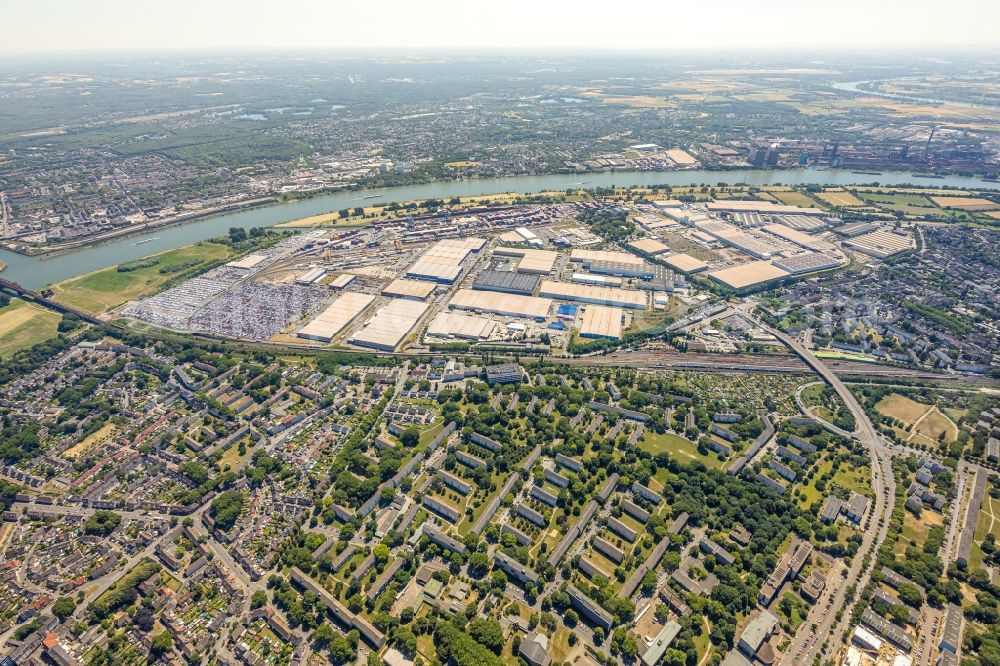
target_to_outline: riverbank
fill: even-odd
[[[272,205],[281,205],[275,197],[263,197],[238,204],[234,204],[172,217],[158,222],[150,222],[117,229],[68,242],[51,244],[41,247],[20,248],[9,245],[5,249],[26,256],[50,258],[116,240],[137,236],[178,225],[202,221],[214,217],[240,211]]]
[[[189,245],[225,234],[229,228],[267,227],[343,209],[363,206],[364,196],[378,195],[379,202],[388,204],[437,199],[447,201],[455,197],[484,196],[509,192],[523,194],[583,188],[578,173],[554,176],[529,176],[505,178],[450,181],[380,190],[348,191],[307,199],[221,214],[191,222],[148,231],[141,235],[107,242],[53,256],[28,256],[0,249],[0,259],[8,264],[6,277],[30,289],[36,289],[105,267],[157,253]],[[795,170],[627,172],[610,172],[591,175],[585,185],[588,190],[617,186],[686,186],[737,182],[751,186],[784,185],[853,186],[869,184],[876,179],[881,186],[917,185],[911,173],[887,172],[870,180],[849,171],[808,168]],[[951,176],[934,182],[935,186],[956,189],[997,191],[997,185],[978,178]]]

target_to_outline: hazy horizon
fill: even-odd
[[[332,4],[318,0],[293,0],[277,6],[263,0],[199,2],[180,0],[169,5],[102,0],[79,3],[66,0],[38,0],[6,8],[7,25],[17,27],[6,34],[0,52],[11,55],[38,55],[87,52],[140,51],[345,50],[438,51],[505,51],[642,53],[688,51],[793,51],[847,48],[877,51],[998,48],[996,26],[1000,24],[1000,4],[983,0],[956,0],[943,12],[939,2],[891,0],[875,3],[850,0],[822,4],[779,0],[750,4],[729,0],[707,0],[694,9],[670,3],[653,3],[625,0],[608,9],[594,1],[541,3],[518,0],[490,7],[454,0],[431,0],[417,4],[394,0],[377,3]]]

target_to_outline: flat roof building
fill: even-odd
[[[668,251],[669,247],[657,239],[649,237],[645,237],[637,240],[628,242],[627,246],[636,251],[645,255],[654,256]]]
[[[618,251],[575,249],[571,253],[570,260],[576,263],[586,266],[593,262],[606,262],[628,264],[636,266],[640,266],[645,263],[643,259],[627,252]]]
[[[394,351],[407,336],[413,331],[421,317],[428,311],[429,305],[423,302],[401,299],[392,299],[389,303],[380,308],[376,314],[362,329],[351,336],[349,340],[353,345],[372,348],[384,351]]]
[[[674,640],[681,630],[681,626],[674,620],[670,620],[665,625],[649,647],[643,654],[641,658],[641,662],[643,666],[655,666],[663,656],[670,645]]]
[[[436,288],[434,284],[425,281],[413,280],[403,278],[399,278],[394,280],[384,287],[382,291],[382,295],[390,297],[411,299],[416,300],[424,300],[433,293]]]
[[[478,251],[484,246],[486,241],[480,238],[464,238],[462,239],[447,239],[439,241],[425,251],[407,271],[405,276],[415,279],[421,279],[446,284],[451,284],[461,275],[463,264],[470,254]]]
[[[348,273],[342,273],[331,281],[328,286],[333,289],[343,289],[355,279],[356,275]]]
[[[617,288],[592,286],[560,282],[552,280],[542,280],[540,291],[541,296],[573,301],[643,310],[647,305],[647,295],[641,292]]]
[[[368,294],[352,292],[344,292],[336,298],[318,315],[298,331],[297,335],[302,338],[325,342],[329,342],[369,307],[375,301],[375,296]]]
[[[789,276],[788,272],[774,265],[770,261],[758,260],[710,272],[709,277],[718,282],[735,289],[741,289],[778,280]]]
[[[664,261],[674,269],[684,273],[696,273],[705,270],[709,266],[705,262],[685,253],[677,253],[665,257]]]
[[[479,316],[462,314],[454,312],[441,312],[431,321],[427,328],[427,335],[440,338],[456,338],[474,340],[485,340],[491,337],[497,327],[496,323],[487,318]]]
[[[842,257],[816,252],[807,252],[787,257],[781,257],[771,260],[774,266],[792,275],[823,270],[837,267],[846,262]]]
[[[590,338],[598,338],[618,340],[622,337],[623,325],[625,314],[623,309],[619,307],[610,307],[598,305],[588,305],[584,310],[579,332],[581,337]]]
[[[506,271],[484,270],[477,275],[472,285],[472,289],[524,295],[532,295],[539,282],[540,278],[536,275]]]
[[[804,248],[816,251],[829,251],[834,249],[834,245],[828,242],[782,224],[770,224],[761,227],[764,231]]]
[[[538,319],[543,319],[547,317],[553,301],[549,298],[536,297],[513,294],[501,294],[461,288],[457,290],[449,303],[449,307],[455,309],[476,311],[508,316]]]
[[[818,208],[809,208],[790,205],[784,205],[766,201],[744,200],[721,200],[707,203],[706,207],[709,211],[718,212],[754,212],[764,214],[824,216],[828,213]]]
[[[517,273],[527,274],[550,274],[558,257],[558,252],[548,250],[516,248],[498,247],[494,250],[494,255],[501,256],[521,257],[515,269]]]

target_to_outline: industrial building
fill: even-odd
[[[765,231],[782,239],[804,248],[816,251],[828,251],[834,249],[834,246],[828,242],[784,225],[782,224],[769,224],[761,227]]]
[[[817,252],[807,252],[787,257],[778,258],[771,261],[773,265],[791,274],[797,274],[825,270],[839,266],[845,262],[843,258]]]
[[[403,278],[398,278],[389,283],[382,291],[382,295],[397,298],[403,298],[415,300],[424,300],[433,293],[436,288],[434,284],[424,281],[414,280],[410,280]]]
[[[541,319],[547,317],[552,305],[552,299],[512,294],[502,294],[466,289],[458,289],[449,304],[449,308],[483,312],[506,316]]]
[[[570,261],[584,266],[585,268],[593,262],[603,262],[629,264],[639,266],[645,263],[641,258],[626,252],[618,251],[575,249],[571,252]]]
[[[599,275],[577,272],[572,274],[571,280],[577,283],[601,286],[618,287],[622,285],[622,279],[617,277],[604,275]]]
[[[818,208],[808,208],[791,205],[783,205],[765,201],[743,200],[722,200],[706,203],[707,210],[714,212],[736,212],[743,213],[754,212],[762,214],[795,215],[826,216],[826,212]]]
[[[300,329],[297,334],[299,337],[328,343],[356,318],[370,306],[375,299],[374,295],[352,292],[344,292],[311,321]]]
[[[843,242],[844,246],[874,257],[883,259],[901,252],[913,249],[916,245],[913,236],[909,234],[902,235],[882,229],[851,238]]]
[[[472,253],[479,251],[487,242],[482,238],[443,239],[426,250],[406,272],[406,277],[431,281],[446,284],[451,284],[461,275],[464,262]]]
[[[653,256],[669,251],[668,246],[655,238],[645,237],[640,239],[627,243],[628,247],[642,254]]]
[[[619,340],[622,335],[624,324],[624,310],[620,307],[610,307],[598,305],[590,305],[585,308],[579,331],[581,337]]]
[[[685,253],[677,253],[664,258],[665,262],[674,269],[684,273],[695,273],[705,270],[708,266],[705,262]]]
[[[695,222],[695,227],[713,238],[753,256],[759,259],[767,259],[781,252],[786,247],[777,242],[773,242],[761,237],[750,234],[731,224],[714,220]]]
[[[520,257],[520,259],[515,270],[519,273],[532,274],[550,274],[558,257],[558,252],[546,250],[518,248],[498,247],[492,252],[496,256]]]
[[[317,283],[320,280],[326,275],[326,271],[324,268],[314,267],[302,273],[296,277],[296,283],[304,285],[309,285]]]
[[[760,260],[737,265],[714,271],[708,274],[710,278],[734,289],[741,289],[781,279],[790,276],[788,272],[767,261]]]
[[[357,277],[354,274],[344,273],[339,275],[333,280],[329,284],[328,286],[334,289],[343,289]]]
[[[374,317],[359,331],[348,339],[353,344],[385,351],[394,351],[398,346],[412,331],[419,320],[429,308],[428,304],[422,302],[402,299],[392,299],[389,303],[380,308]]]
[[[506,271],[483,270],[476,277],[471,288],[479,290],[526,295],[531,296],[534,292],[540,279],[537,275]]]
[[[468,315],[452,312],[440,312],[429,324],[426,333],[430,336],[442,338],[457,338],[473,340],[484,340],[490,338],[496,329],[497,324],[488,318],[472,315]]]
[[[647,307],[647,297],[644,293],[617,288],[589,286],[571,283],[558,282],[553,280],[542,280],[539,292],[540,296],[573,301],[643,310]]]

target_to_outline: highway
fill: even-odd
[[[829,611],[816,606],[782,657],[781,663],[812,663],[815,657],[829,658],[834,652],[850,618],[853,603],[846,600],[847,589],[853,584],[859,592],[869,581],[874,563],[874,557],[865,565],[866,555],[873,554],[886,537],[895,493],[895,484],[891,466],[891,453],[858,401],[840,378],[801,343],[757,320],[759,324],[791,349],[829,385],[835,390],[855,419],[856,429],[854,435],[868,450],[871,457],[873,477],[874,505],[864,523],[861,547],[853,558],[842,584],[838,585],[829,603]],[[844,609],[838,621],[836,609]],[[811,634],[803,629],[816,626]],[[874,521],[877,529],[872,529]]]

